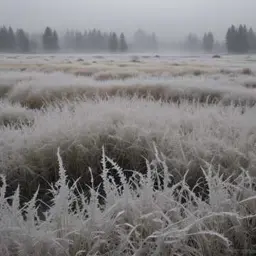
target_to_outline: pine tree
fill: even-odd
[[[52,38],[53,34],[51,29],[50,27],[46,27],[46,28],[43,35],[43,46],[46,51],[47,49],[47,51],[52,49]]]
[[[127,45],[125,37],[123,33],[121,33],[120,37],[120,41],[119,50],[122,52],[126,52],[128,49],[128,45]]]
[[[0,28],[0,50],[3,51],[7,51],[8,49],[8,44],[9,46],[8,42],[9,38],[8,37],[8,31],[6,27],[4,26]]]
[[[245,25],[240,25],[238,29],[237,35],[236,39],[237,38],[238,47],[237,52],[242,53],[244,53],[248,52],[249,48],[249,43],[248,45],[247,37],[248,33],[247,28]]]
[[[212,33],[213,32],[208,32],[210,33],[205,33],[203,39],[203,47],[206,52],[212,52],[214,44],[214,37]]]
[[[53,50],[58,50],[59,48],[59,40],[58,35],[56,30],[53,31],[52,47]]]
[[[239,27],[237,29],[233,24],[228,30],[226,36],[226,42],[227,48],[229,52],[238,53],[246,53],[248,52],[250,48],[250,44],[248,36],[250,32],[248,32],[247,27],[244,25],[239,25]]]
[[[234,53],[238,51],[239,45],[238,47],[237,36],[237,31],[234,25],[232,25],[228,30],[226,36],[226,45],[228,52]]]
[[[44,32],[42,40],[43,42],[43,46],[46,51],[55,51],[59,49],[58,35],[56,31],[55,30],[53,31],[50,27],[46,27],[45,31]]]
[[[232,46],[232,35],[231,28],[228,28],[228,30],[226,34],[226,45],[228,52],[232,52],[233,48],[232,50],[233,47]]]
[[[10,27],[9,26],[8,33],[8,48],[12,51],[14,51],[16,48],[16,42],[15,35],[12,28]]]
[[[109,43],[109,50],[112,52],[116,52],[118,49],[118,39],[116,34],[115,32],[110,34]]]
[[[81,32],[80,31],[76,31],[75,34],[75,44],[74,46],[76,50],[82,50],[83,48],[83,36]]]
[[[250,28],[247,35],[248,44],[249,44],[250,51],[255,52],[256,50],[256,35],[252,28]]]
[[[201,44],[200,40],[196,34],[190,33],[187,37],[185,41],[185,48],[188,50],[193,51],[197,51],[201,48]]]
[[[23,29],[18,29],[16,33],[16,37],[17,47],[19,51],[24,52],[29,52],[30,48],[30,44],[28,36],[26,34]]]
[[[58,35],[56,31],[57,30],[53,30],[49,27],[47,27],[44,32],[42,40],[43,42],[43,46],[46,51],[55,51],[59,49],[59,40]]]

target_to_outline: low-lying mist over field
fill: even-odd
[[[27,255],[167,255],[219,255],[255,255],[255,228],[256,124],[256,57],[252,55],[225,55],[215,58],[207,54],[195,56],[177,56],[141,54],[126,54],[40,54],[34,55],[0,54],[0,172],[1,176],[0,199],[0,255],[22,256]]]

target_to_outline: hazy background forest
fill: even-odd
[[[63,53],[68,52],[86,53],[109,52],[115,53],[119,52],[161,52],[166,51],[173,52],[178,51],[189,52],[224,53],[227,51],[231,53],[254,53],[256,50],[256,35],[253,28],[249,28],[245,25],[240,24],[236,28],[233,24],[228,28],[224,39],[219,41],[217,40],[212,32],[205,32],[201,37],[194,33],[190,33],[181,41],[174,41],[164,42],[159,39],[155,32],[149,32],[139,29],[133,34],[133,37],[126,38],[124,33],[106,32],[96,29],[80,31],[67,29],[65,33],[59,34],[54,28],[48,27],[41,33],[31,34],[21,29],[15,30],[11,27],[2,26],[0,29],[0,51],[11,53],[19,52],[24,53],[37,53],[48,52],[55,53],[59,52]]]

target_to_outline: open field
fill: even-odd
[[[256,165],[256,56],[223,56],[219,59],[213,59],[209,56],[144,56],[112,55],[108,56],[72,55],[0,55],[0,173],[3,177],[0,193],[0,255],[68,255],[72,256],[89,255],[176,255],[202,256],[215,255],[256,255],[256,193],[255,189]]]

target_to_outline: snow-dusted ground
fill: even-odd
[[[43,205],[46,215],[45,219],[38,220],[33,199],[25,209],[19,209],[18,190],[14,196],[13,203],[10,207],[4,197],[5,185],[0,192],[0,255],[190,255],[251,255],[255,247],[255,211],[256,137],[256,56],[223,56],[219,59],[212,59],[210,55],[192,56],[158,56],[100,55],[1,55],[0,61],[0,172],[7,177],[7,195],[19,183],[22,203],[34,195],[40,182],[38,197],[50,204],[49,197],[45,197],[49,183],[56,182],[60,171],[59,187],[52,189],[54,200],[49,209]],[[66,186],[61,157],[68,176],[75,179],[81,177],[79,186],[91,185],[91,173],[95,180],[94,185],[99,185],[101,173],[106,194],[104,207],[97,204],[98,192],[91,188],[92,200],[88,201]],[[127,183],[117,163],[127,171],[149,174],[132,183]],[[118,184],[110,185],[106,175],[111,165],[122,176]],[[165,182],[160,190],[154,190],[154,181]],[[122,183],[123,194],[116,189]],[[56,154],[59,147],[60,151],[59,160]]]

